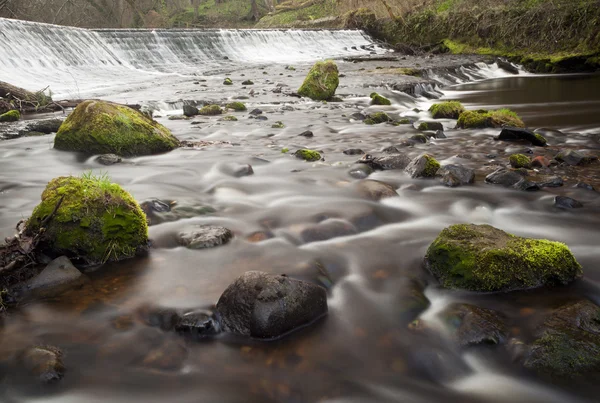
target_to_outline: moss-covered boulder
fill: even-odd
[[[179,146],[179,142],[168,129],[139,112],[126,106],[105,101],[90,100],[80,103],[61,125],[54,142],[54,147],[61,150],[82,152],[88,154],[116,154],[120,156],[133,156],[153,154],[170,151]]]
[[[339,84],[339,75],[337,65],[332,60],[317,62],[311,69],[298,91],[299,95],[310,98],[314,100],[327,100],[333,97]]]
[[[374,92],[370,94],[371,101],[370,104],[373,105],[391,105],[391,101],[375,92]]]
[[[232,102],[226,105],[227,108],[232,109],[236,111],[246,111],[247,109],[246,105],[244,103],[237,101],[236,102]]]
[[[460,102],[456,101],[445,101],[445,102],[433,104],[429,109],[434,119],[446,118],[451,119],[458,119],[461,113],[465,111],[464,106]]]
[[[490,110],[465,111],[460,114],[457,123],[457,127],[466,129],[471,128],[496,128],[506,126],[521,128],[525,127],[524,123],[516,113],[507,109],[500,109],[498,110]]]
[[[548,285],[564,285],[581,276],[583,270],[566,245],[556,242],[518,237],[488,225],[459,224],[451,226],[443,230],[428,249],[425,258],[426,267],[441,283],[444,287],[487,292],[507,291],[532,288]]]
[[[0,115],[0,122],[14,122],[19,120],[20,118],[20,112],[17,110],[12,110]]]
[[[108,178],[88,175],[82,177],[58,177],[49,182],[41,197],[42,201],[33,211],[26,223],[26,232],[31,235],[39,234],[40,240],[37,248],[40,252],[52,257],[65,255],[73,261],[89,265],[98,264],[110,261],[117,261],[132,257],[147,248],[148,232],[146,217],[137,202],[117,184],[111,183]]]
[[[509,162],[512,167],[515,168],[523,168],[530,169],[531,167],[531,160],[527,155],[521,154],[512,154],[509,158]]]
[[[312,162],[317,161],[321,159],[321,154],[317,151],[306,149],[299,149],[301,150],[297,150],[294,154],[297,158],[307,161]]]
[[[378,124],[386,122],[390,122],[392,120],[389,115],[388,115],[384,112],[374,112],[376,113],[369,114],[365,120],[364,121],[365,124],[371,125]]]
[[[219,115],[223,113],[223,111],[219,105],[211,104],[213,105],[207,105],[201,108],[198,113],[199,115],[208,116],[212,116]]]
[[[224,85],[233,85],[233,81],[229,78],[225,78],[223,82]]]

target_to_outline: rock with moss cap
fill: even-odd
[[[530,169],[531,167],[531,160],[527,155],[521,154],[514,154],[509,157],[509,159],[510,165],[514,168],[523,168]]]
[[[19,120],[20,118],[20,112],[17,110],[12,110],[0,115],[0,122],[14,122]]]
[[[374,92],[370,94],[371,101],[370,104],[373,105],[391,105],[391,101],[375,92]]]
[[[443,287],[488,292],[502,292],[546,286],[567,284],[582,275],[582,269],[566,245],[558,242],[518,237],[488,225],[460,224],[445,228],[429,247],[425,257],[425,266],[441,283]]]
[[[443,125],[439,122],[421,122],[418,127],[418,130],[425,131],[429,130],[434,131],[440,130],[443,131],[444,129]]]
[[[411,161],[406,168],[406,172],[414,178],[431,178],[435,176],[437,172],[440,168],[440,164],[435,158],[428,154],[422,154]]]
[[[371,125],[378,124],[391,121],[392,119],[384,112],[374,112],[376,113],[369,114],[365,120],[364,121],[365,124]]]
[[[38,251],[50,257],[65,255],[75,263],[93,265],[111,261],[117,261],[132,257],[147,249],[148,231],[146,217],[137,202],[117,184],[113,183],[106,177],[97,177],[87,175],[83,177],[58,177],[49,182],[42,195],[42,201],[33,211],[26,223],[26,232],[30,235],[39,234]]]
[[[446,118],[449,119],[458,119],[461,113],[465,111],[464,106],[460,102],[456,101],[443,101],[445,102],[433,104],[429,109],[434,119]]]
[[[90,100],[80,103],[61,125],[54,142],[54,148],[61,150],[82,152],[88,154],[115,154],[121,156],[133,156],[154,154],[171,151],[179,146],[179,142],[168,129],[139,112],[126,106],[105,101]]]
[[[498,110],[490,110],[465,111],[460,114],[457,123],[457,127],[466,129],[473,128],[493,128],[505,126],[510,126],[520,128],[526,127],[523,122],[516,113],[507,109],[502,109]]]
[[[233,85],[233,81],[229,78],[225,78],[223,82],[224,85]]]
[[[494,139],[501,141],[525,141],[530,143],[535,146],[543,147],[547,145],[547,141],[545,137],[540,134],[524,128],[518,127],[504,127],[499,135]]]
[[[310,98],[314,100],[327,100],[333,97],[339,84],[339,75],[337,66],[333,61],[330,60],[326,61],[319,61],[312,67],[304,81],[298,92],[299,95]]]
[[[207,105],[201,108],[198,113],[199,115],[208,116],[220,115],[223,111],[219,105],[211,104],[213,105]]]
[[[299,149],[301,150],[297,150],[294,154],[297,158],[302,159],[306,161],[312,162],[317,161],[321,159],[321,154],[318,152],[313,150],[305,149]]]
[[[244,103],[237,101],[236,102],[232,102],[226,105],[227,108],[232,109],[236,111],[246,111],[247,109],[246,105]]]

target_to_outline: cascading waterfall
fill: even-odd
[[[206,70],[223,67],[227,61],[241,63],[303,63],[325,58],[367,54],[377,48],[371,39],[361,31],[351,30],[149,30],[110,29],[92,30],[5,19],[0,19],[0,39],[4,45],[0,49],[0,73],[3,81],[32,90],[38,90],[47,86],[59,97],[75,98],[114,91],[125,91],[129,88],[148,84],[153,78],[167,74],[192,75],[202,75]]]

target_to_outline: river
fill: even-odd
[[[581,402],[597,400],[599,385],[579,382],[558,385],[520,369],[502,345],[461,350],[452,340],[436,315],[451,302],[467,302],[500,311],[508,318],[512,338],[527,338],[540,317],[562,301],[585,297],[600,305],[600,193],[572,186],[580,179],[600,189],[599,163],[567,173],[565,186],[526,193],[483,183],[494,164],[527,147],[493,141],[498,129],[454,130],[454,121],[444,120],[447,138],[406,148],[412,157],[426,150],[443,163],[459,163],[477,169],[475,185],[448,189],[435,180],[412,179],[401,171],[378,171],[369,177],[393,184],[400,196],[375,202],[356,194],[349,170],[360,156],[342,153],[352,147],[374,154],[419,132],[410,125],[367,126],[350,118],[354,112],[380,110],[417,120],[427,118],[430,100],[390,89],[398,78],[389,72],[403,64],[437,63],[424,57],[353,63],[341,58],[387,53],[359,31],[208,32],[209,40],[186,30],[167,49],[211,42],[207,56],[182,52],[169,59],[156,41],[171,34],[158,32],[70,31],[58,27],[0,21],[5,33],[10,30],[28,46],[6,49],[0,73],[31,90],[49,87],[66,98],[75,93],[154,107],[156,118],[182,140],[211,142],[203,147],[178,149],[166,154],[134,158],[106,167],[89,157],[53,150],[53,135],[0,141],[0,236],[12,236],[15,224],[34,209],[47,182],[55,176],[106,173],[141,202],[158,198],[182,207],[179,220],[151,223],[152,248],[148,256],[103,267],[88,274],[90,282],[57,298],[24,304],[7,319],[1,331],[1,353],[6,356],[30,344],[58,345],[65,353],[66,378],[54,386],[37,385],[26,379],[2,376],[0,395],[5,402],[314,402]],[[487,223],[515,234],[566,242],[584,268],[585,277],[566,287],[499,294],[480,294],[443,290],[423,268],[423,257],[429,244],[445,226],[462,222]],[[278,341],[262,342],[226,335],[202,342],[188,342],[139,320],[147,306],[178,308],[210,308],[233,279],[250,269],[285,274],[321,284],[328,289],[329,316]],[[475,60],[438,56],[440,64],[468,62],[467,76],[437,87],[444,97],[461,100],[467,108],[508,107],[518,112],[529,127],[542,128],[551,146],[580,148],[598,155],[600,148],[600,75],[536,76],[522,72],[517,77]],[[344,102],[319,104],[285,94],[298,88],[313,61],[335,56],[342,76],[337,93]],[[226,122],[214,117],[196,117],[192,120],[169,120],[188,101],[224,102],[243,95],[249,110],[260,108],[268,120],[251,119],[247,111],[233,113],[239,121]],[[204,223],[220,224],[234,231],[234,240],[225,246],[199,251],[178,246],[175,239],[180,230]],[[306,229],[340,222],[353,229],[326,241],[306,236]],[[281,151],[306,147],[322,151],[324,161],[309,164]],[[552,206],[555,194],[568,195],[584,203],[582,210],[562,211]],[[369,92],[376,91],[392,99],[392,106],[369,106]],[[71,50],[52,41],[47,46],[31,35],[61,35]],[[425,309],[409,309],[421,289],[431,304]],[[237,177],[231,173],[246,163],[253,167],[254,175]],[[427,322],[435,332],[415,331],[415,318]],[[23,49],[32,48],[37,57],[23,57]],[[134,54],[142,42],[149,55]],[[252,79],[256,85],[241,88],[244,79]],[[224,77],[232,78],[234,86],[222,86]],[[315,134],[312,138],[297,136],[308,129]],[[278,120],[286,126],[280,129],[270,127]]]

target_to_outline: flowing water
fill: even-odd
[[[393,115],[424,119],[429,101],[389,89],[397,78],[381,69],[401,62],[340,63],[342,103],[312,103],[284,94],[299,87],[312,61],[325,57],[369,54],[371,39],[355,31],[90,31],[0,20],[1,34],[11,38],[10,46],[0,48],[0,73],[31,90],[49,85],[57,93],[68,94],[74,76],[87,93],[121,102],[136,102],[155,108],[157,119],[182,140],[205,141],[204,147],[178,149],[167,154],[127,159],[125,163],[103,167],[92,158],[52,149],[53,135],[0,141],[0,236],[10,236],[17,221],[30,214],[47,182],[56,176],[106,172],[140,201],[157,198],[181,207],[178,221],[153,222],[149,232],[154,245],[147,257],[105,266],[87,274],[90,282],[57,298],[24,304],[5,322],[0,336],[2,357],[35,343],[57,346],[65,352],[66,377],[55,386],[37,386],[27,379],[5,373],[0,388],[1,401],[28,402],[314,402],[543,402],[594,401],[600,389],[583,381],[558,385],[523,371],[502,346],[463,350],[456,346],[437,316],[449,303],[464,301],[503,312],[510,324],[511,336],[525,340],[543,315],[562,301],[585,297],[600,304],[600,198],[596,192],[571,187],[580,179],[600,187],[598,164],[568,174],[565,187],[525,193],[484,184],[482,177],[509,154],[526,147],[493,141],[497,130],[457,131],[452,121],[444,121],[447,138],[405,149],[412,156],[427,150],[443,163],[454,162],[478,169],[474,186],[449,189],[432,180],[412,179],[401,171],[376,172],[370,176],[394,185],[400,197],[375,202],[362,198],[348,172],[358,158],[341,152],[352,147],[374,154],[417,133],[413,126],[368,126],[349,118],[354,112],[384,110]],[[584,268],[585,278],[563,288],[496,295],[483,295],[442,290],[422,267],[424,252],[440,230],[452,223],[487,223],[518,235],[547,238],[567,243]],[[143,323],[145,307],[210,308],[233,279],[248,270],[283,273],[328,287],[329,315],[320,322],[277,341],[263,342],[225,335],[208,341],[191,342]],[[467,107],[504,106],[516,109],[530,127],[547,127],[544,133],[553,147],[575,147],[599,154],[598,76],[540,77],[522,74],[508,78],[495,66],[479,64],[462,71],[474,81],[440,89],[447,97],[461,99]],[[224,122],[215,117],[197,117],[192,120],[168,120],[187,101],[224,102],[244,95],[249,109],[261,108],[269,120],[250,119],[248,112],[236,112],[239,121]],[[202,251],[177,247],[176,234],[183,229],[208,222],[229,227],[236,236],[228,245]],[[307,164],[282,151],[305,147],[322,151],[325,161]],[[570,195],[586,204],[583,209],[562,212],[552,207],[554,194]],[[392,99],[392,106],[369,106],[368,94],[375,90]],[[325,227],[344,223],[343,235],[327,239]],[[239,178],[231,174],[243,164],[251,164],[255,174]],[[423,333],[410,324],[418,317],[436,331]],[[432,304],[425,311],[417,309],[421,289]],[[257,84],[243,89],[239,83],[250,78]],[[221,85],[226,75],[234,81],[233,87]],[[285,123],[284,129],[270,128],[276,120]],[[297,136],[311,129],[313,138]],[[409,60],[426,66],[427,59]]]

